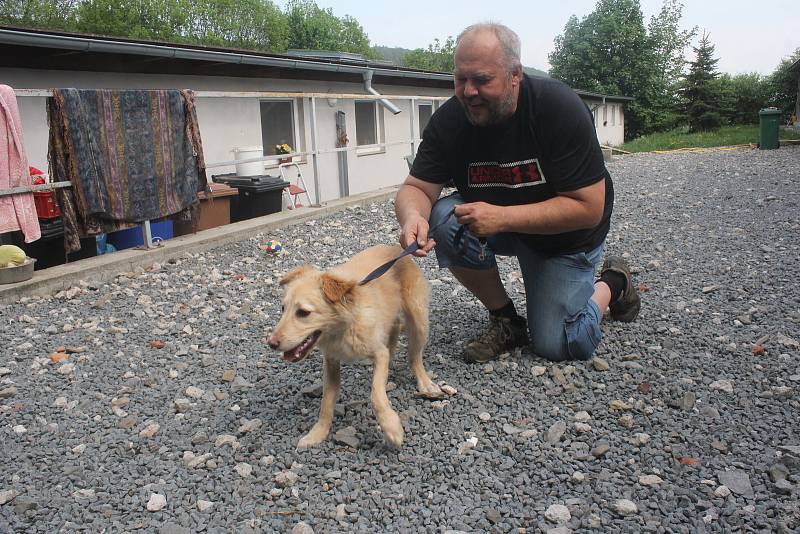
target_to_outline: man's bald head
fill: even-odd
[[[478,42],[485,46],[490,46],[495,43],[499,48],[500,59],[505,67],[509,72],[518,67],[521,67],[521,47],[520,40],[516,33],[506,26],[498,23],[487,22],[472,25],[463,30],[458,36],[456,40],[456,53],[460,44],[468,42],[474,44]]]

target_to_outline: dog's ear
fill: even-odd
[[[308,265],[304,265],[294,269],[286,274],[279,282],[282,286],[287,284],[299,277],[314,269]]]
[[[333,303],[342,302],[340,303],[345,303],[348,295],[356,285],[356,282],[343,280],[327,273],[324,273],[321,278],[321,284],[323,293],[328,300]]]

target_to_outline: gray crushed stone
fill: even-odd
[[[167,532],[788,532],[800,530],[800,425],[800,146],[770,151],[744,149],[625,156],[610,162],[618,201],[606,251],[628,257],[644,298],[641,316],[632,324],[605,322],[597,361],[552,364],[523,351],[484,366],[468,366],[457,359],[462,345],[484,326],[485,312],[433,259],[418,260],[432,284],[431,331],[425,362],[438,383],[455,387],[455,394],[435,403],[418,398],[402,345],[392,367],[390,400],[404,421],[406,441],[400,450],[385,445],[369,405],[370,367],[347,365],[331,436],[317,450],[296,451],[296,442],[317,420],[320,356],[291,367],[266,348],[265,337],[280,315],[280,274],[307,261],[328,269],[369,245],[395,242],[398,232],[391,202],[376,203],[118,276],[103,285],[87,282],[49,298],[29,298],[0,308],[0,444],[0,532],[142,531]],[[520,309],[525,309],[517,263],[504,259],[500,271]],[[286,252],[271,256],[258,248],[267,239],[280,239]],[[60,345],[67,349],[64,356],[51,356]]]

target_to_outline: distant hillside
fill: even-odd
[[[532,67],[524,66],[523,68],[525,73],[531,76],[549,77],[548,73],[539,69]]]
[[[372,50],[384,59],[391,62],[397,66],[403,66],[403,56],[412,50],[399,47],[372,46]]]
[[[403,56],[412,50],[399,47],[395,47],[379,46],[377,45],[372,47],[372,50],[378,54],[379,56],[397,66],[403,66]],[[525,66],[524,70],[528,75],[548,77],[548,73],[537,68]]]

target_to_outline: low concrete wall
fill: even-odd
[[[153,249],[130,249],[85,259],[34,272],[33,279],[13,284],[0,285],[0,304],[10,304],[24,297],[51,295],[74,286],[82,281],[98,284],[124,273],[182,256],[188,252],[198,253],[226,243],[240,241],[270,230],[297,225],[311,219],[320,218],[356,205],[364,205],[393,198],[398,188],[392,187],[330,201],[318,208],[304,207],[231,224],[167,240],[160,247]]]

